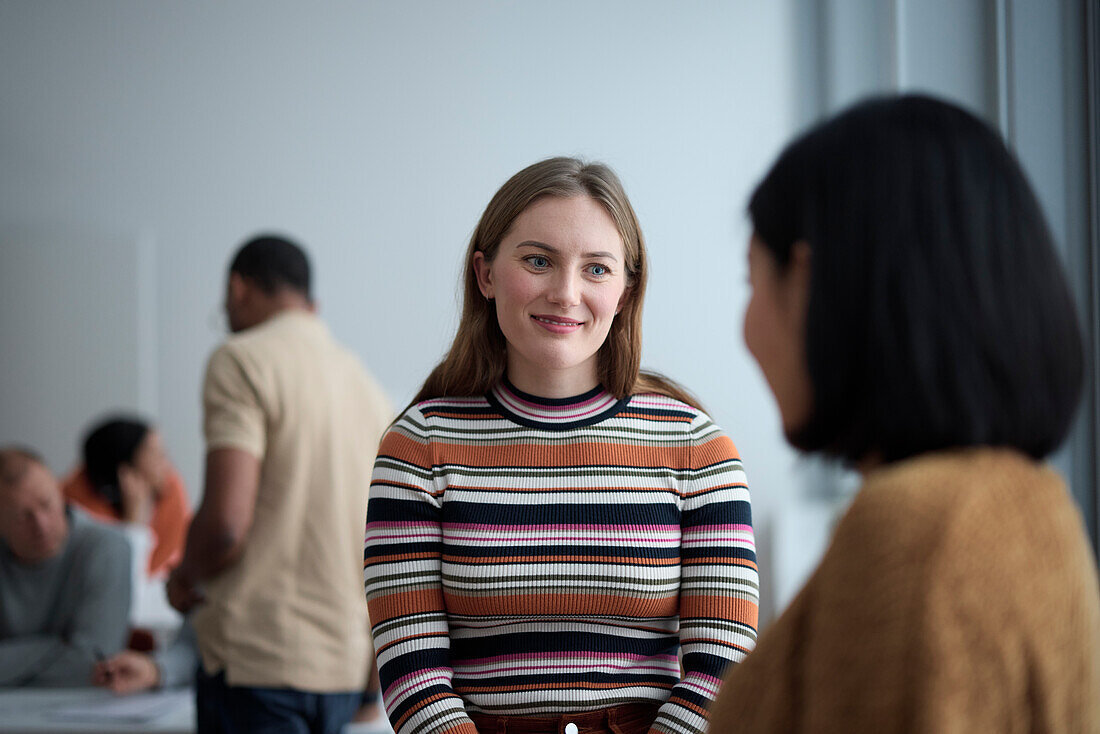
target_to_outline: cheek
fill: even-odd
[[[759,362],[760,309],[757,296],[753,295],[750,300],[745,310],[742,325],[742,334],[743,340],[750,353]]]
[[[617,288],[611,287],[598,288],[591,293],[587,300],[589,310],[598,319],[610,321],[615,317],[619,308],[619,304],[625,292],[625,286]]]
[[[498,272],[498,276],[495,281],[495,299],[499,308],[506,303],[511,308],[523,308],[537,296],[538,284],[537,278],[526,273],[521,270],[503,270]]]

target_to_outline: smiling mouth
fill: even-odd
[[[582,322],[567,318],[532,315],[532,319],[545,324],[564,327],[573,327],[580,326],[584,323]]]

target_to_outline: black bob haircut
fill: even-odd
[[[272,295],[280,290],[288,288],[311,300],[311,273],[308,257],[300,246],[288,239],[273,235],[261,235],[250,240],[240,247],[230,265],[230,271],[252,281],[267,295]]]
[[[750,198],[749,213],[757,238],[785,271],[795,242],[806,241],[811,251],[810,291],[805,324],[806,358],[814,398],[810,419],[787,436],[801,450],[826,452],[852,463],[872,457],[888,462],[939,449],[980,445],[1012,447],[1039,459],[1060,445],[1073,419],[1083,380],[1083,348],[1074,303],[1041,208],[1017,161],[990,127],[959,107],[922,95],[867,100],[810,130],[788,146]]]
[[[125,416],[112,416],[97,423],[87,433],[83,443],[82,451],[86,474],[93,488],[120,513],[122,509],[122,497],[118,470],[120,465],[132,463],[139,448],[151,429],[150,424],[138,418]]]

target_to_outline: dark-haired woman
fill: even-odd
[[[398,734],[640,734],[649,731],[696,734],[706,729],[706,713],[726,666],[741,659],[754,643],[758,593],[749,493],[734,444],[682,390],[658,375],[639,371],[641,315],[648,264],[637,218],[616,175],[606,166],[556,157],[531,165],[510,178],[488,204],[467,250],[464,312],[451,350],[382,441],[372,482],[367,523],[366,588],[386,709]]]
[[[1083,384],[1082,347],[1073,302],[1038,204],[1019,166],[997,135],[970,113],[924,96],[868,101],[813,129],[786,149],[751,198],[749,210],[755,232],[748,249],[753,294],[744,319],[744,338],[775,394],[788,439],[800,449],[842,458],[863,473],[864,481],[814,575],[744,663],[728,676],[711,715],[714,732],[1100,732],[1100,601],[1095,564],[1079,515],[1060,477],[1040,461],[1064,440]]]
[[[182,480],[168,458],[159,433],[150,424],[138,419],[119,417],[101,421],[89,431],[83,444],[83,463],[64,483],[65,497],[99,519],[149,529],[148,552],[145,558],[145,575],[151,579],[161,580],[180,559],[190,515],[189,505]]]

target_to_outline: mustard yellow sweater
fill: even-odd
[[[932,733],[1041,732],[1052,734],[1100,731],[1100,597],[1096,568],[1079,514],[1055,472],[1009,450],[974,449],[921,456],[873,471],[837,528],[822,563],[784,614],[763,634],[756,649],[727,676],[712,710],[710,732]]]

